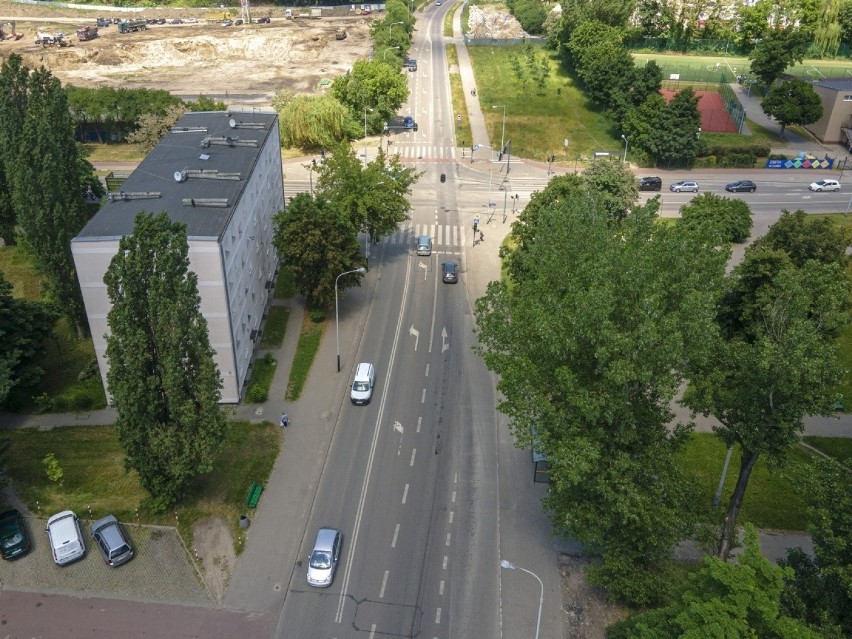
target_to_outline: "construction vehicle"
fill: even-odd
[[[126,33],[138,31],[147,29],[147,24],[146,20],[142,19],[138,19],[134,20],[127,20],[123,21],[118,24],[120,34],[121,33]]]
[[[0,40],[19,40],[23,34],[17,33],[15,28],[17,23],[14,21],[10,21],[0,25]],[[7,32],[5,28],[7,25],[11,27],[11,31]]]
[[[43,47],[51,46],[55,45],[65,47],[68,43],[65,41],[63,33],[59,32],[53,34],[45,32],[37,31],[34,43]]]
[[[90,27],[86,26],[77,28],[76,33],[78,41],[86,41],[94,39],[98,36],[98,27]]]

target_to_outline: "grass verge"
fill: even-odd
[[[461,124],[456,123],[455,134],[456,132],[456,145],[462,147],[469,147],[472,142],[472,134],[461,77],[458,71],[458,56],[456,46],[451,44],[446,46],[446,51],[448,66],[451,70],[449,76],[451,92],[452,105],[454,114],[462,114],[462,119]]]
[[[291,272],[287,267],[282,267],[279,272],[274,291],[273,299],[287,299],[294,296],[296,293],[295,282]]]
[[[305,313],[296,351],[293,361],[285,397],[286,401],[295,401],[300,397],[317,352],[320,346],[327,322],[315,323],[310,319],[310,313]]]
[[[136,144],[118,143],[87,143],[82,145],[87,155],[87,160],[91,162],[141,162],[145,156]]]
[[[810,462],[812,455],[799,447],[791,449],[786,465],[778,467],[761,456],[752,472],[738,522],[742,524],[750,522],[759,528],[796,531],[804,531],[807,526],[807,501],[799,490],[801,473],[810,473]],[[688,444],[677,456],[683,472],[698,481],[703,501],[709,509],[718,484],[726,452],[724,444],[712,433],[693,433]],[[740,450],[735,447],[723,490],[721,504],[718,510],[720,518],[727,504],[737,479],[740,457]]]
[[[256,360],[252,368],[252,372],[246,393],[245,400],[246,403],[263,403],[268,399],[269,391],[277,366],[277,362],[270,352],[263,357]]]
[[[270,310],[267,318],[261,343],[261,348],[271,348],[278,347],[282,344],[286,331],[288,321],[290,314],[290,307],[272,306]]]
[[[239,527],[239,515],[246,511],[244,499],[252,480],[266,484],[280,447],[280,429],[268,422],[256,425],[241,421],[228,422],[223,448],[212,472],[197,478],[185,498],[172,512],[157,515],[149,512],[147,492],[141,487],[136,472],[125,472],[123,453],[112,426],[69,426],[41,432],[30,428],[0,432],[0,462],[18,495],[31,511],[44,517],[65,509],[72,509],[82,518],[90,520],[112,514],[124,522],[177,526],[187,546],[193,548],[192,529],[196,522],[209,517],[220,517],[231,527],[236,552],[241,552],[244,533]],[[60,484],[47,479],[42,460],[51,451],[55,456],[64,475]]]

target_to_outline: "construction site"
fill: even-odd
[[[333,13],[327,10],[294,14],[283,9],[248,5],[226,9],[148,9],[143,13],[93,7],[89,10],[0,2],[0,55],[4,59],[12,52],[19,54],[29,68],[45,67],[64,84],[85,87],[143,88],[162,89],[189,100],[204,95],[226,101],[231,107],[267,107],[277,91],[288,90],[299,93],[313,93],[327,89],[333,79],[347,72],[356,60],[368,57],[371,49],[369,30],[374,15],[362,5],[348,5]]]

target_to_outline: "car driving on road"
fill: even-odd
[[[682,180],[674,183],[670,185],[670,191],[675,192],[683,192],[685,191],[690,192],[697,193],[699,189],[699,184],[695,181],[686,181]]]
[[[444,283],[458,283],[458,263],[454,261],[447,261],[442,263],[442,279]]]
[[[755,192],[757,187],[753,181],[747,180],[740,180],[727,184],[724,189],[729,192]]]
[[[660,191],[662,187],[662,181],[660,177],[653,176],[639,178],[638,187],[640,191]]]
[[[318,531],[312,552],[308,560],[307,582],[312,586],[319,587],[328,587],[332,584],[342,546],[342,534],[340,530],[324,527]]]
[[[831,179],[824,179],[811,183],[808,188],[812,191],[816,192],[827,191],[839,191],[841,186],[837,180]]]

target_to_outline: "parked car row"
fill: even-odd
[[[67,509],[48,518],[46,529],[53,559],[57,565],[64,566],[85,557],[86,545],[81,531],[79,519],[73,511]],[[135,555],[132,547],[115,516],[109,515],[92,523],[88,529],[107,566],[115,567],[127,562]],[[0,514],[0,553],[3,559],[10,560],[22,557],[30,551],[32,546],[19,510],[11,509]]]
[[[841,186],[838,180],[832,179],[823,179],[812,183],[808,186],[809,190],[817,192],[826,191],[839,191]],[[749,192],[754,193],[757,189],[757,184],[750,180],[739,180],[725,185],[725,190],[729,192]],[[700,187],[697,181],[691,180],[681,180],[673,183],[668,187],[671,192],[690,192],[697,193]],[[655,176],[639,178],[638,189],[642,191],[660,191],[662,187],[662,179]]]

